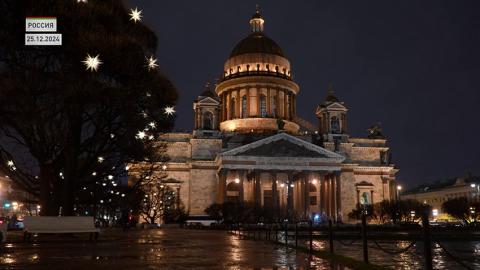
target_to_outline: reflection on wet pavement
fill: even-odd
[[[393,269],[415,270],[424,268],[424,249],[423,244],[420,240],[405,252],[397,253],[393,255],[380,250],[370,241],[369,244],[369,259],[371,263]],[[459,260],[472,269],[480,269],[480,241],[450,241],[443,242],[443,246]],[[442,270],[461,269],[465,269],[455,260],[450,257],[442,250],[438,244],[434,244],[432,251],[434,269]],[[348,243],[351,240],[346,240],[347,244],[337,241],[334,242],[334,250],[336,254],[340,254],[358,260],[362,260],[363,256],[362,241],[356,241]],[[379,241],[384,249],[392,251],[404,249],[410,245],[411,241],[389,240]],[[312,242],[315,250],[329,250],[329,245],[327,241],[323,240],[317,240]],[[306,246],[310,243],[306,242],[302,244]]]
[[[310,258],[307,254],[301,253],[294,250],[262,241],[240,240],[236,237],[221,231],[170,229],[131,231],[112,230],[104,231],[97,242],[88,241],[88,235],[64,236],[41,235],[40,237],[34,237],[30,243],[22,243],[20,232],[10,238],[13,243],[1,245],[0,256],[0,269],[46,269],[50,270],[61,269],[86,269],[90,270],[99,269],[105,270],[114,269],[257,269],[334,269],[343,270],[348,268],[340,266],[333,266],[325,260],[315,257]]]

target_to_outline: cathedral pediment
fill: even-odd
[[[210,97],[202,97],[198,99],[197,103],[200,104],[206,105],[207,104],[218,105],[220,102],[214,98]]]
[[[228,151],[221,154],[222,156],[251,157],[259,157],[290,158],[331,159],[341,162],[344,158],[342,155],[332,152],[321,147],[285,133],[280,133],[254,142]]]
[[[331,109],[342,110],[346,110],[346,107],[342,104],[338,102],[336,102],[331,104],[327,106],[326,107],[326,108]]]

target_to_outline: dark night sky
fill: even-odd
[[[291,63],[294,76],[301,89],[298,99],[298,115],[316,124],[314,109],[324,98],[328,84],[333,83],[337,96],[345,102],[349,109],[349,129],[352,136],[365,136],[367,128],[373,123],[380,122],[392,148],[394,161],[400,172],[397,177],[402,183],[410,187],[420,183],[464,175],[468,172],[480,175],[480,108],[480,1],[415,0],[391,1],[379,0],[353,1],[194,1],[178,0],[174,1],[130,0],[129,5],[143,10],[144,22],[157,33],[159,40],[157,56],[162,69],[178,88],[180,99],[178,104],[176,128],[191,130],[193,125],[192,100],[202,91],[206,81],[211,81],[222,72],[224,62],[236,43],[249,33],[248,21],[259,3],[264,17],[266,33],[281,46]]]

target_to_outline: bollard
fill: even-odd
[[[330,253],[334,253],[333,237],[332,220],[329,220],[328,223],[329,239],[329,243]]]
[[[298,243],[298,236],[297,238],[298,234],[298,225],[299,224],[295,223],[295,246],[297,249]]]
[[[431,240],[430,230],[429,219],[429,215],[428,211],[424,211],[424,213],[422,213],[423,233],[424,247],[425,267],[426,270],[432,270],[433,268],[432,261]]]
[[[362,238],[363,254],[363,258],[365,263],[369,263],[368,255],[367,236],[367,232],[366,215],[364,214],[362,214]]]
[[[312,229],[312,221],[310,221],[309,224],[309,242],[310,240],[309,247],[309,251],[311,255],[312,253],[313,240]]]

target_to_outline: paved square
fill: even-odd
[[[86,269],[90,270],[99,269],[105,270],[114,269],[333,269],[329,263],[319,258],[314,257],[310,261],[307,255],[279,245],[274,245],[263,241],[241,240],[222,231],[171,229],[125,231],[114,229],[104,231],[97,242],[88,242],[88,235],[63,236],[49,235],[42,235],[32,238],[31,243],[23,243],[20,232],[11,234],[9,243],[3,244],[0,256],[0,269],[46,269],[50,270],[63,269]],[[339,266],[334,269],[344,269]]]

